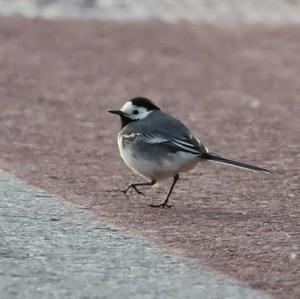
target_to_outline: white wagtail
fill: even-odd
[[[138,174],[149,180],[148,182],[134,183],[129,184],[126,188],[120,191],[125,193],[132,188],[139,194],[145,195],[136,187],[153,185],[164,178],[173,177],[173,181],[168,193],[163,202],[157,205],[151,204],[150,207],[170,207],[168,201],[174,187],[179,178],[179,173],[187,171],[193,168],[199,162],[208,160],[215,162],[234,166],[256,172],[269,172],[268,170],[258,167],[224,158],[210,151],[199,139],[194,137],[190,132],[180,121],[169,115],[161,111],[153,102],[146,98],[142,97],[136,97],[125,103],[121,110],[109,110],[109,112],[120,116],[121,120],[121,129],[118,135],[118,143],[120,154],[126,165]]]

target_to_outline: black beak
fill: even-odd
[[[116,114],[121,116],[125,114],[121,111],[119,110],[108,110],[109,113]]]

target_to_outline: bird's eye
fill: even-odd
[[[135,110],[134,109],[133,114],[135,114],[135,115],[139,113],[139,111],[137,110]]]

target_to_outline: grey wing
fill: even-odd
[[[168,147],[169,151],[172,152],[176,152],[180,151],[185,152],[199,156],[203,155],[203,154],[207,153],[207,149],[203,144],[202,146],[201,142],[191,135],[189,136],[185,136],[181,138],[171,138],[162,134],[160,133],[162,132],[151,132],[153,133],[143,134],[139,133],[139,139],[148,144],[156,145],[160,144],[161,146]]]
[[[149,144],[154,145],[159,145],[163,148],[169,151],[173,152],[182,151],[197,155],[201,155],[207,153],[208,151],[204,145],[190,133],[190,131],[180,121],[173,117],[160,111],[154,111],[148,116],[140,121],[129,124],[126,129],[127,130],[136,134],[141,143]]]

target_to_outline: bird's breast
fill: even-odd
[[[148,144],[148,148],[140,147],[138,134],[118,134],[118,144],[121,157],[127,166],[135,172],[143,176],[157,181],[173,176],[178,173],[187,171],[194,167],[199,160],[195,155],[189,153],[181,152],[171,153],[165,151],[163,147],[158,151],[158,145]]]

